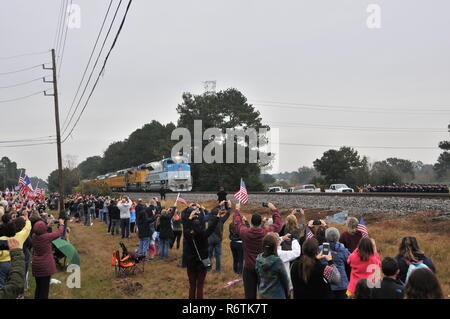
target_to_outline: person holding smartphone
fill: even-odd
[[[339,283],[341,279],[339,271],[334,264],[331,252],[326,255],[320,250],[318,242],[314,237],[306,240],[302,247],[302,255],[299,260],[294,262],[291,269],[291,277],[293,288],[293,299],[331,299],[334,297],[331,293],[330,285]],[[321,260],[326,260],[324,265]]]
[[[341,280],[339,283],[331,285],[332,294],[334,295],[334,299],[347,299],[347,295],[346,293],[349,280],[346,272],[347,260],[350,255],[349,251],[343,244],[339,243],[340,234],[338,228],[331,227],[325,230],[325,234],[326,242],[322,243],[324,244],[318,247],[322,250],[324,255],[330,251],[333,257],[334,264],[335,264],[341,276]],[[322,259],[322,264],[326,265],[326,260]]]

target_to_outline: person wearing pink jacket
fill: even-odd
[[[367,278],[369,287],[374,287],[381,278],[380,270],[381,262],[380,257],[377,252],[375,241],[369,237],[364,237],[359,242],[358,246],[348,258],[347,262],[351,268],[350,281],[347,290],[347,295],[350,296],[354,294],[357,283],[361,279]]]
[[[57,232],[47,232],[47,226],[43,221],[39,221],[34,224],[32,238],[33,246],[32,269],[32,273],[36,280],[35,299],[48,299],[51,276],[57,272],[52,250],[52,241],[58,239],[64,231],[64,220],[60,218]]]

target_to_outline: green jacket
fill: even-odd
[[[23,251],[22,249],[14,249],[10,251],[11,261],[11,269],[9,275],[9,279],[3,289],[0,289],[0,299],[16,299],[24,287],[25,263]]]

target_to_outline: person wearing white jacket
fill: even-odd
[[[130,210],[132,205],[132,201],[127,197],[124,196],[120,202],[117,205],[120,211],[120,223],[122,238],[129,238],[130,230]]]
[[[301,247],[297,239],[292,239],[292,250],[282,250],[281,244],[280,246],[279,244],[277,251],[278,255],[282,261],[288,275],[289,281],[289,295],[293,287],[292,282],[290,276],[290,262],[293,261],[301,255]],[[280,241],[291,240],[290,238],[290,234],[286,234],[286,235],[280,238]]]

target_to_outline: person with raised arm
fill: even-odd
[[[244,223],[240,210],[241,206],[239,202],[236,206],[233,218],[236,231],[242,240],[242,243],[244,255],[243,278],[245,297],[247,299],[256,299],[257,295],[257,288],[259,280],[255,267],[257,257],[262,251],[262,242],[265,235],[270,232],[280,232],[282,225],[282,221],[281,216],[274,204],[268,202],[268,207],[272,215],[273,224],[266,228],[261,228],[262,219],[259,214],[253,214],[250,221],[251,227],[247,228]]]

